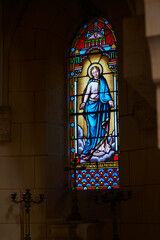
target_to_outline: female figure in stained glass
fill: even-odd
[[[101,74],[102,70],[100,64],[92,64],[92,66],[90,66],[90,74],[92,77],[89,81],[85,89],[84,94],[82,101],[80,105],[80,109],[84,109],[85,113],[85,117],[87,125],[87,141],[82,152],[80,156],[81,159],[86,160],[90,160],[94,152],[99,152],[102,148],[102,143],[103,145],[103,150],[106,154],[110,151],[110,147],[107,141],[107,136],[109,132],[110,110],[111,107],[114,107],[114,103],[110,94],[109,88],[107,84],[106,80]]]

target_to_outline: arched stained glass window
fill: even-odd
[[[70,72],[69,76],[70,100],[70,155],[71,163],[76,162],[76,176],[74,175],[75,171],[73,171],[72,178],[72,186],[74,186],[76,180],[76,190],[104,189],[119,188],[119,144],[118,146],[119,117],[117,73],[117,58],[116,49],[117,43],[113,28],[106,19],[100,17],[92,19],[80,29],[72,44],[70,51]]]

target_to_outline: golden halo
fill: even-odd
[[[92,66],[93,67],[98,67],[100,72],[100,76],[103,72],[103,68],[101,64],[97,63],[92,63],[88,68],[87,73],[90,78],[94,78],[93,77],[91,73]]]

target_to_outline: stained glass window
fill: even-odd
[[[76,186],[77,190],[104,189],[119,188],[119,112],[117,72],[117,43],[114,31],[111,25],[105,18],[100,17],[92,19],[80,29],[72,44],[70,51],[69,88],[70,93],[70,153],[71,165],[75,160],[76,164],[76,171],[72,171],[72,186]]]

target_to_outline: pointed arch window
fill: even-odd
[[[76,177],[72,173],[72,187],[75,180],[77,190],[106,189],[115,188],[119,188],[119,132],[119,117],[117,71],[117,43],[114,31],[106,18],[98,17],[100,18],[93,18],[82,27],[74,39],[70,51],[69,87],[70,103],[70,115],[69,119],[70,123],[70,158],[72,163],[75,160],[77,164]],[[80,169],[83,165],[84,169]]]

